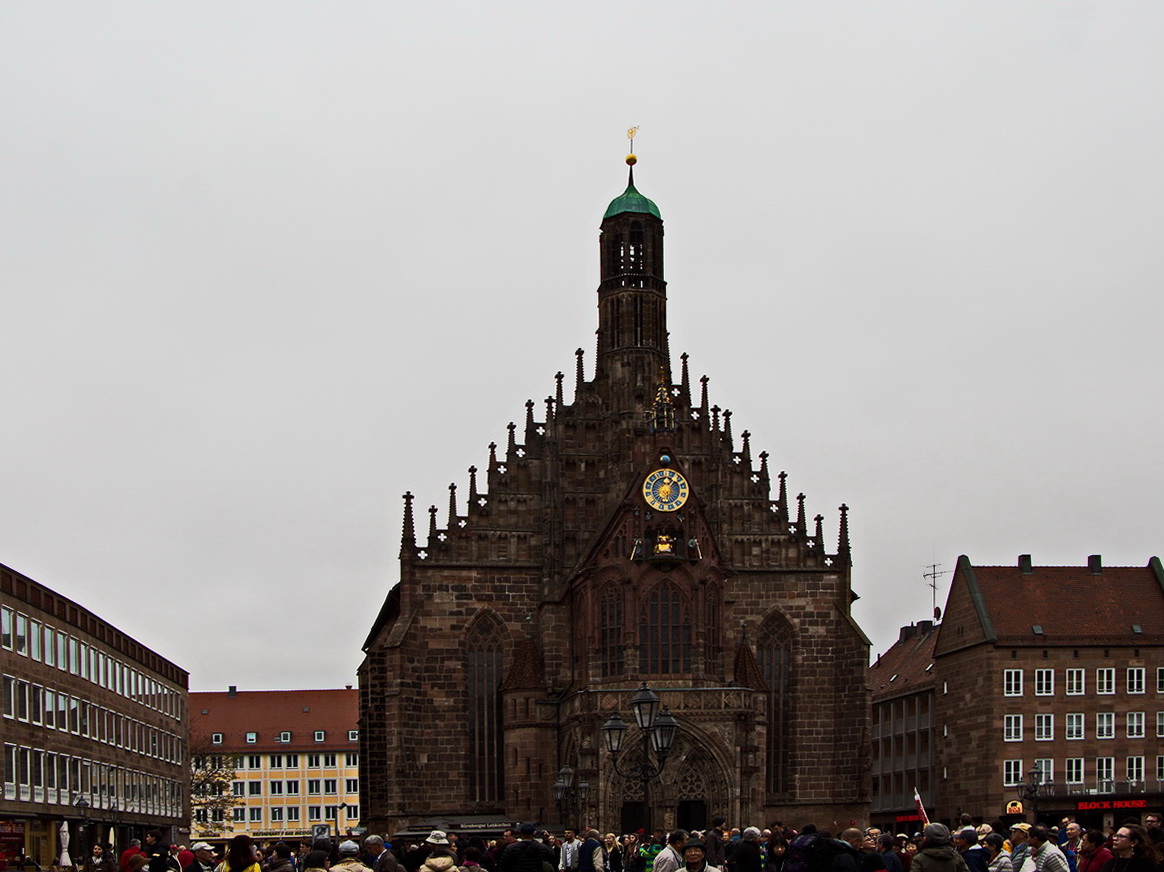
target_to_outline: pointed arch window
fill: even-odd
[[[791,720],[789,701],[792,637],[792,628],[781,615],[772,614],[761,625],[757,647],[758,664],[768,689],[767,705],[768,725],[766,755],[766,788],[769,793],[782,793],[788,790],[789,725]]]
[[[504,735],[502,727],[501,685],[503,664],[502,629],[499,622],[490,616],[485,616],[476,622],[468,634],[466,641],[466,669],[468,700],[470,799],[474,801],[502,801],[504,796]]]
[[[625,669],[624,652],[623,602],[621,587],[613,582],[604,588],[600,599],[599,634],[601,674],[605,678],[624,674]]]
[[[669,581],[664,581],[650,593],[640,615],[639,639],[640,653],[640,672],[644,674],[663,675],[690,671],[690,655],[691,635],[690,612],[684,597],[676,585]]]

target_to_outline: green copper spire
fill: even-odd
[[[641,194],[634,186],[632,167],[627,189],[610,203],[603,217],[605,219],[623,213],[640,213],[649,214],[661,220],[660,211],[654,202]]]
[[[627,155],[626,162],[629,168],[628,188],[618,197],[611,202],[603,216],[604,220],[622,213],[638,213],[649,214],[661,220],[661,215],[655,203],[638,192],[634,185],[633,172],[633,167],[637,162],[637,157],[633,152],[633,139],[639,127],[633,127],[628,132],[628,137],[631,142],[632,152]]]

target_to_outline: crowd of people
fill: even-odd
[[[135,839],[116,859],[109,847],[95,843],[81,865],[82,872],[417,872],[881,872],[1164,872],[1164,830],[1159,813],[1148,813],[1143,824],[1132,818],[1104,833],[1065,818],[1057,828],[1024,823],[972,825],[967,815],[953,831],[942,823],[930,823],[914,835],[883,833],[875,828],[847,827],[835,835],[810,824],[796,831],[776,823],[769,828],[728,829],[720,818],[705,832],[681,830],[615,835],[587,827],[556,835],[527,823],[492,840],[435,830],[416,844],[400,838],[391,844],[380,836],[293,844],[280,841],[262,848],[245,835],[235,836],[221,853],[207,842],[170,846],[156,830],[147,834],[144,844]]]

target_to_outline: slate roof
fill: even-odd
[[[1088,640],[1093,644],[1101,640],[1124,645],[1164,641],[1164,572],[1155,556],[1145,567],[1104,567],[1093,573],[1088,566],[1032,566],[1030,573],[1025,573],[1017,566],[970,566],[972,576],[999,641],[1021,641],[1034,644]],[[1141,633],[1134,632],[1133,625],[1140,626]],[[1042,634],[1032,630],[1037,624]]]
[[[214,692],[190,692],[189,699],[192,746],[209,745],[212,733],[223,733],[223,743],[213,748],[235,752],[305,752],[344,749],[358,750],[358,742],[348,740],[348,732],[358,729],[358,691],[350,688],[340,689],[262,691]],[[276,741],[282,731],[291,731],[291,742],[285,743]],[[248,731],[257,733],[257,741],[252,744],[245,742]],[[326,740],[319,743],[314,741],[315,731],[324,731]]]
[[[893,697],[918,692],[934,686],[933,667],[938,626],[923,626],[903,628],[903,635],[912,631],[910,638],[900,639],[869,668],[869,677],[873,692],[872,697],[874,703]]]

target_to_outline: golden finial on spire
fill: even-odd
[[[637,162],[637,158],[634,152],[634,139],[640,126],[634,126],[627,130],[627,137],[630,141],[630,152],[626,158],[626,163],[630,166],[634,166]]]

